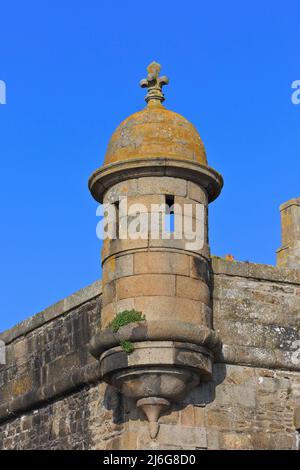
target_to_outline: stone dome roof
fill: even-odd
[[[147,88],[147,94],[145,98],[147,104],[146,108],[130,116],[119,125],[111,137],[105,156],[104,164],[93,173],[89,179],[89,187],[93,196],[97,201],[102,203],[108,189],[120,181],[148,176],[167,176],[185,179],[196,183],[206,190],[209,201],[213,201],[219,195],[223,185],[222,176],[207,164],[205,148],[198,132],[194,126],[181,115],[167,109],[163,106],[164,96],[162,87],[169,83],[168,77],[159,75],[161,67],[157,62],[152,62],[147,68],[148,73],[147,78],[140,80],[141,88]]]
[[[150,100],[146,108],[130,116],[119,125],[113,134],[109,143],[105,157],[105,165],[117,162],[141,158],[150,158],[154,157],[175,158],[194,161],[207,166],[206,152],[203,143],[197,130],[190,122],[181,115],[167,109],[157,100]]]

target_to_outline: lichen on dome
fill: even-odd
[[[186,160],[191,160],[207,166],[206,152],[203,143],[197,130],[189,121],[179,114],[165,108],[162,104],[164,100],[164,96],[162,92],[162,86],[168,83],[168,77],[159,77],[160,66],[154,61],[148,68],[148,77],[140,82],[141,86],[148,89],[147,94],[145,99],[147,103],[146,108],[130,116],[119,125],[113,134],[109,143],[105,157],[105,165],[117,162],[142,158],[153,158],[157,157],[170,158],[176,158]]]

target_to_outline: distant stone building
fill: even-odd
[[[140,83],[147,89],[147,107],[126,119],[113,134],[107,150],[104,165],[91,176],[88,186],[96,200],[111,205],[118,217],[113,226],[116,237],[105,238],[102,253],[103,279],[63,300],[0,335],[0,340],[5,343],[6,363],[0,366],[0,449],[299,449],[300,406],[300,199],[294,199],[281,206],[283,247],[278,250],[277,267],[236,262],[229,255],[226,259],[211,257],[208,236],[208,204],[220,195],[223,183],[222,177],[208,166],[204,146],[196,129],[183,117],[164,108],[162,86],[168,83],[167,77],[159,77],[160,66],[153,62],[148,68],[148,77]],[[136,230],[141,236],[130,238],[124,236],[124,227],[136,220],[138,211]],[[163,213],[169,209],[174,214],[175,226],[166,232]],[[177,221],[187,205],[192,211],[184,214],[184,230],[179,238]],[[122,205],[125,195],[128,212],[123,216]],[[149,208],[155,217],[155,224],[149,223]],[[158,230],[158,237],[154,236],[150,228]]]

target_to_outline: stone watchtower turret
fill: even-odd
[[[146,107],[123,121],[114,133],[109,143],[103,166],[94,172],[89,181],[89,188],[94,198],[105,205],[106,212],[118,215],[112,228],[108,220],[102,254],[103,280],[103,301],[101,321],[101,332],[91,342],[90,351],[100,361],[103,380],[116,387],[142,409],[149,421],[150,436],[154,439],[159,431],[158,421],[161,411],[166,412],[172,403],[182,399],[190,389],[211,377],[214,354],[221,344],[212,327],[210,257],[208,238],[208,204],[219,196],[223,183],[221,175],[208,166],[204,146],[196,128],[182,116],[165,108],[162,87],[168,83],[167,77],[159,77],[160,65],[155,62],[149,65],[147,78],[141,81],[141,86],[147,88]],[[174,227],[166,229],[166,213],[174,214]],[[110,324],[118,316],[120,324]],[[131,316],[134,322],[127,323]]]

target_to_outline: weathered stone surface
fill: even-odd
[[[102,252],[102,256],[103,264],[107,258],[113,255],[121,255],[121,254],[125,255],[127,251],[142,249],[148,248],[148,239],[139,238],[137,239],[128,239],[124,240],[116,239],[111,240],[107,238],[103,242]]]
[[[194,426],[195,422],[195,416],[194,407],[191,405],[187,405],[180,413],[180,424],[184,426]]]
[[[140,213],[146,212],[151,213],[152,210],[155,210],[156,205],[164,206],[166,202],[165,194],[150,194],[146,195],[145,194],[137,196],[127,196],[127,210],[129,215],[134,215]],[[137,211],[138,208],[138,212]]]
[[[151,441],[148,430],[146,426],[141,427],[141,431],[138,436],[138,442],[139,448],[144,448],[149,449],[153,448],[160,449],[197,449],[195,448],[203,449],[207,449],[207,441],[205,428],[198,427],[177,425],[160,424],[159,439],[155,447]]]
[[[216,275],[223,274],[236,277],[237,276],[272,282],[282,282],[286,284],[293,284],[300,285],[300,271],[297,269],[281,267],[244,262],[231,262],[222,258],[212,257],[212,265],[213,271]]]
[[[183,276],[176,276],[176,294],[178,297],[182,297],[191,299],[201,301],[208,305],[210,304],[210,292],[207,284],[200,280],[197,280],[189,277]]]
[[[149,245],[150,249],[162,249],[165,251],[176,250],[180,251],[184,251],[188,254],[193,254],[200,255],[205,258],[209,259],[210,253],[209,248],[205,242],[203,248],[198,248],[199,246],[195,237],[191,239],[185,238],[187,237],[182,237],[182,239],[176,239],[173,232],[171,235],[169,239],[149,239]]]
[[[214,277],[213,312],[215,329],[219,332],[225,345],[224,355],[226,361],[235,362],[239,358],[240,363],[262,365],[279,368],[286,367],[294,370],[300,367],[299,350],[300,343],[299,330],[300,321],[299,296],[299,283],[295,271],[278,268],[272,268],[244,263],[226,262],[222,260],[213,260]]]
[[[177,404],[160,418],[161,426],[155,448],[178,448],[190,449],[203,446],[212,449],[291,449],[297,446],[298,411],[300,404],[299,339],[299,295],[300,279],[294,269],[259,266],[218,260],[213,262],[214,276],[211,280],[214,287],[213,305],[214,326],[225,343],[223,361],[214,366],[212,382],[198,386],[184,401]],[[101,383],[97,361],[88,353],[87,344],[98,329],[101,312],[101,284],[96,284],[51,308],[1,335],[7,342],[7,364],[0,367],[0,448],[12,449],[118,449],[149,448],[153,447],[143,415],[137,413],[134,403],[124,401],[114,390]],[[176,304],[164,305],[165,297],[147,297],[142,309],[146,311],[149,305],[158,313],[158,321],[162,321],[161,313],[165,312],[165,318],[176,321]],[[188,256],[195,280],[204,277],[203,261],[196,270],[192,257]],[[173,267],[186,277],[186,260],[176,258]],[[136,306],[133,299],[124,299],[113,305],[112,314],[116,313],[117,303],[122,308]],[[196,439],[198,429],[205,429],[206,443]],[[129,257],[122,269],[136,269]],[[164,425],[168,425],[168,436],[178,436],[173,443],[167,437]],[[189,308],[183,303],[179,311],[189,314]],[[136,265],[142,270],[143,262],[141,258]]]
[[[143,178],[138,178],[138,190],[141,195],[154,194],[167,194],[181,196],[185,197],[187,194],[187,182],[183,179],[179,178],[163,177],[147,177]]]
[[[101,313],[101,327],[102,329],[107,328],[118,312],[123,310],[118,310],[116,309],[116,305],[113,301],[104,306],[103,307]],[[126,306],[124,310],[127,310]],[[100,321],[99,324],[100,326]]]
[[[296,430],[298,430],[299,433],[300,431],[300,406],[296,408],[295,407],[294,416],[294,423]]]
[[[206,191],[198,185],[190,181],[189,183],[188,181],[188,197],[193,200],[203,204],[207,205],[208,201],[208,199]]]
[[[147,107],[125,119],[117,128],[110,139],[106,153],[104,165],[145,158],[151,159],[156,156],[162,156],[167,159],[176,157],[182,161],[187,160],[196,161],[205,165],[207,164],[206,155],[203,143],[195,127],[186,119],[182,116],[167,109],[157,100],[152,100]]]
[[[198,163],[193,160],[184,160],[172,157],[166,158],[163,156],[151,156],[149,157],[142,157],[138,159],[126,160],[97,169],[91,176],[89,180],[89,187],[93,196],[97,201],[102,202],[105,194],[108,189],[121,182],[127,181],[130,179],[153,178],[173,178],[177,180],[185,180],[194,182],[205,189],[208,195],[209,202],[215,200],[220,193],[223,185],[223,180],[221,175],[216,171],[210,167]],[[174,194],[173,188],[168,194]],[[160,191],[165,192],[165,186]],[[150,187],[148,194],[152,192]]]
[[[109,304],[114,302],[116,297],[116,281],[112,281],[108,283],[105,283],[104,285],[102,299],[102,303],[103,307],[105,307]]]
[[[189,276],[189,263],[190,258],[187,254],[181,253],[167,252],[157,251],[159,252],[152,251],[148,252],[142,252],[134,254],[134,274],[154,273],[175,274]]]
[[[194,200],[188,197],[175,196],[174,201],[174,209],[173,209],[175,214],[179,214],[186,217],[190,216],[194,218],[203,220],[203,214],[205,214],[205,222],[207,222],[206,218],[207,202],[205,204]]]
[[[126,298],[145,296],[175,296],[175,275],[159,274],[143,274],[127,277],[123,277],[118,279],[116,289],[116,295],[119,300]]]
[[[133,254],[130,254],[117,257],[113,256],[106,261],[103,266],[103,282],[108,283],[121,277],[125,276],[129,276],[133,275]]]
[[[128,180],[117,183],[107,190],[104,196],[104,200],[103,202],[107,204],[111,204],[119,201],[120,197],[135,197],[138,193],[138,184],[137,179],[128,179]]]
[[[277,262],[278,266],[300,269],[300,198],[296,198],[287,202],[280,207],[282,227],[282,247],[277,252]]]
[[[210,265],[207,259],[203,257],[194,256],[190,256],[190,276],[194,278],[199,279],[203,281],[208,284],[211,282],[211,278],[212,278]]]
[[[106,351],[120,345],[121,342],[126,340],[135,343],[146,341],[171,341],[201,346],[210,351],[219,352],[221,344],[220,339],[213,330],[203,324],[196,325],[191,323],[181,322],[174,322],[172,318],[165,320],[159,318],[156,320],[143,320],[139,322],[130,323],[120,327],[116,333],[110,328],[103,330],[93,337],[89,345],[89,349],[93,356],[98,359]]]
[[[149,321],[158,319],[165,320],[181,321],[184,320],[188,323],[201,324],[204,318],[206,318],[206,314],[203,310],[201,302],[185,298],[169,296],[143,296],[135,298],[135,308],[139,311],[143,312]]]
[[[61,400],[48,404],[32,413],[28,413],[16,418],[0,428],[0,449],[58,449],[71,449],[75,450],[92,449],[104,449],[108,439],[121,433],[123,424],[119,422],[118,412],[122,414],[122,403],[119,398],[111,398],[111,405],[105,399],[106,387],[99,385],[81,390]],[[113,404],[114,411],[106,408]]]

